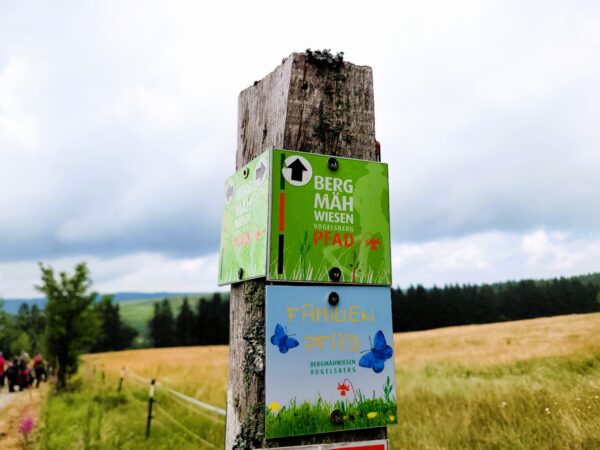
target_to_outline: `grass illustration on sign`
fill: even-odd
[[[397,422],[393,355],[392,340],[390,289],[382,287],[342,286],[292,286],[268,285],[266,296],[267,338],[266,355],[266,391],[267,407],[265,413],[267,438],[318,433],[389,425]],[[334,304],[327,302],[333,289],[338,294],[339,302]]]
[[[274,401],[268,404],[266,415],[267,438],[321,433],[344,430],[384,426],[397,423],[397,405],[395,399],[388,395],[395,389],[388,375],[382,390],[388,394],[383,398],[367,398],[360,389],[355,392],[353,399],[343,399],[333,402],[323,400],[319,397],[315,403],[306,401],[299,404],[292,399],[288,405],[282,406]],[[344,390],[351,382],[346,378],[337,389],[341,396],[346,396]],[[340,411],[340,424],[332,423],[331,417],[332,411]]]

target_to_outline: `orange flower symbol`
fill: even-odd
[[[373,238],[366,241],[366,245],[371,247],[371,250],[375,251],[381,243],[381,241],[382,240]]]
[[[343,396],[345,396],[348,391],[350,390],[350,388],[346,383],[340,384],[342,383],[338,383],[337,389],[340,391],[340,395]]]

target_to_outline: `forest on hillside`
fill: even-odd
[[[451,326],[500,322],[578,313],[600,312],[600,275],[591,275],[583,277],[564,278],[540,281],[526,280],[488,285],[448,285],[441,288],[435,287],[427,289],[420,285],[412,286],[405,290],[398,288],[392,290],[393,327],[395,332],[423,330]]]
[[[589,274],[584,276],[546,280],[527,280],[486,285],[451,285],[429,288],[418,285],[406,289],[391,288],[394,332],[414,331],[451,326],[499,322],[557,315],[600,312],[600,274]],[[229,338],[229,294],[215,293],[211,296],[185,298],[174,307],[170,298],[155,302],[153,314],[148,323],[149,337],[148,346],[161,347],[228,344]],[[9,314],[2,310],[0,300],[0,351],[14,355],[24,351],[34,354],[44,350],[45,310],[36,306],[21,305],[17,314]],[[99,333],[95,342],[86,350],[93,352],[120,350],[133,347],[137,331],[122,319],[119,304],[114,302],[111,296],[105,296],[96,302],[94,309],[99,325]]]
[[[394,332],[412,331],[460,325],[490,323],[569,314],[600,312],[600,273],[587,276],[546,280],[527,280],[486,285],[452,285],[427,289],[420,285],[406,289],[392,288],[392,308]],[[229,300],[216,293],[212,298],[199,301],[194,312],[186,298],[178,313],[174,313],[167,298],[155,306],[154,315],[149,324],[151,340],[155,347],[194,345],[227,344],[229,337]]]
[[[201,298],[196,302],[191,301],[185,296],[178,312],[174,313],[171,303],[167,297],[154,305],[154,315],[150,320],[148,326],[152,347],[162,347],[229,344],[229,300],[219,293],[215,293],[209,298]]]

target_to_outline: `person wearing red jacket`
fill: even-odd
[[[0,391],[3,389],[5,380],[5,372],[4,374],[5,368],[5,361],[3,357],[3,354],[0,350]]]

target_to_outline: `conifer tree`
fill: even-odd
[[[179,313],[176,319],[176,331],[177,345],[186,346],[193,345],[195,337],[194,335],[195,317],[194,313],[189,304],[188,298],[184,297]]]
[[[120,309],[118,304],[113,302],[113,296],[106,295],[94,306],[100,322],[100,331],[99,336],[92,348],[92,351],[97,352],[120,350],[131,347],[133,341],[137,335],[137,331],[133,328],[122,321],[120,315]]]
[[[172,346],[176,343],[175,334],[175,324],[171,306],[169,300],[166,298],[160,302],[155,303],[154,308],[154,317],[149,321],[150,335],[154,347],[167,347]]]

